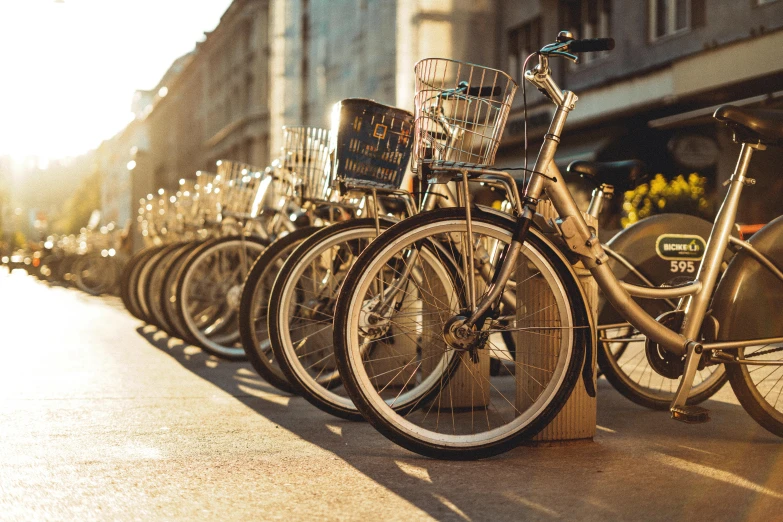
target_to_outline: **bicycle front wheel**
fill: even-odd
[[[294,250],[279,272],[271,292],[267,317],[269,338],[275,359],[297,393],[319,408],[333,415],[350,420],[363,419],[343,388],[334,358],[333,339],[334,307],[343,281],[354,261],[367,245],[378,236],[374,219],[356,219],[327,227],[315,233]],[[379,224],[383,231],[394,223],[383,218]]]
[[[221,358],[233,360],[243,360],[247,357],[241,345],[238,324],[238,316],[242,287],[247,274],[256,258],[261,255],[266,246],[266,242],[254,237],[229,236],[204,243],[193,251],[184,265],[178,282],[176,304],[179,318],[191,337],[206,351]]]
[[[523,245],[515,267],[496,310],[474,329],[460,328],[461,318],[470,315],[468,277],[452,277],[452,267],[469,267],[467,249],[473,249],[474,270],[471,274],[478,302],[501,265],[513,237],[514,222],[505,215],[474,209],[471,221],[472,234],[469,238],[464,209],[445,209],[421,214],[392,227],[375,240],[359,257],[344,282],[335,312],[335,351],[342,381],[358,409],[382,434],[403,447],[429,457],[455,459],[482,458],[501,453],[540,431],[560,410],[569,397],[584,362],[584,348],[591,338],[588,317],[576,279],[565,258],[537,231],[531,230]],[[398,402],[412,396],[420,397],[407,408],[395,408]],[[502,340],[512,334],[513,350]]]
[[[254,263],[244,283],[240,299],[239,320],[239,330],[243,348],[251,364],[258,374],[270,384],[280,390],[289,393],[295,393],[279,366],[271,348],[267,327],[267,320],[270,296],[276,278],[285,261],[296,247],[320,227],[308,226],[296,230],[274,241]]]

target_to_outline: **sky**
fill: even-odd
[[[204,39],[203,32],[213,30],[232,0],[0,0],[0,155],[8,154],[19,158],[33,156],[52,159],[78,155],[95,148],[123,128],[133,117],[130,109],[134,90],[154,88],[173,61],[194,48],[196,42]]]

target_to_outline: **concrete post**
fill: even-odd
[[[586,439],[591,439],[595,436],[597,403],[596,398],[589,396],[586,392],[581,374],[571,396],[561,411],[550,424],[532,439],[541,442]],[[598,287],[588,271],[579,263],[574,267],[586,294],[590,311],[596,318],[598,299]],[[539,203],[538,212],[548,219],[555,219],[558,215],[549,201]],[[528,362],[540,368],[546,368],[555,361],[539,355],[539,360]],[[531,342],[529,333],[519,332],[517,338],[518,346],[524,346],[524,342]],[[584,215],[588,224],[594,227],[598,226],[594,217]],[[595,380],[596,363],[594,351],[592,362],[593,379]],[[538,309],[545,307],[546,303],[538,302],[533,305]],[[518,293],[517,300],[521,309],[523,301]],[[542,300],[553,296],[543,296],[539,293],[537,299]],[[533,284],[526,292],[532,294],[535,290]],[[524,271],[527,267],[520,267],[519,271]],[[522,387],[522,383],[518,383],[518,388]],[[518,281],[525,280],[520,278],[518,273]],[[533,386],[529,381],[526,386]],[[537,342],[541,344],[540,338]]]

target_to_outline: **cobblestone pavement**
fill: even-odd
[[[599,398],[599,430],[595,442],[521,448],[487,461],[454,463],[423,459],[395,446],[365,424],[343,422],[318,411],[303,400],[281,395],[256,376],[248,364],[222,362],[134,320],[115,298],[94,298],[70,289],[47,286],[19,272],[0,274],[0,316],[3,327],[0,383],[0,520],[253,519],[417,520],[429,518],[459,520],[783,520],[783,444],[755,424],[739,406],[728,387],[709,403],[714,420],[708,425],[690,426],[669,421],[665,413],[647,411],[626,401],[602,381]]]

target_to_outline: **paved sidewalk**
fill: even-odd
[[[141,324],[124,311],[118,299],[90,297],[74,290],[47,286],[20,273],[0,273],[0,317],[3,327],[0,374],[0,520],[265,520],[269,519],[388,520],[736,520],[783,521],[783,442],[755,425],[739,406],[728,386],[707,404],[715,419],[707,425],[691,426],[669,421],[665,413],[647,411],[626,401],[602,381],[599,391],[599,431],[595,442],[521,448],[487,461],[455,463],[426,460],[395,446],[365,424],[343,422],[318,411],[303,400],[279,394],[255,375],[248,364],[221,362]]]

